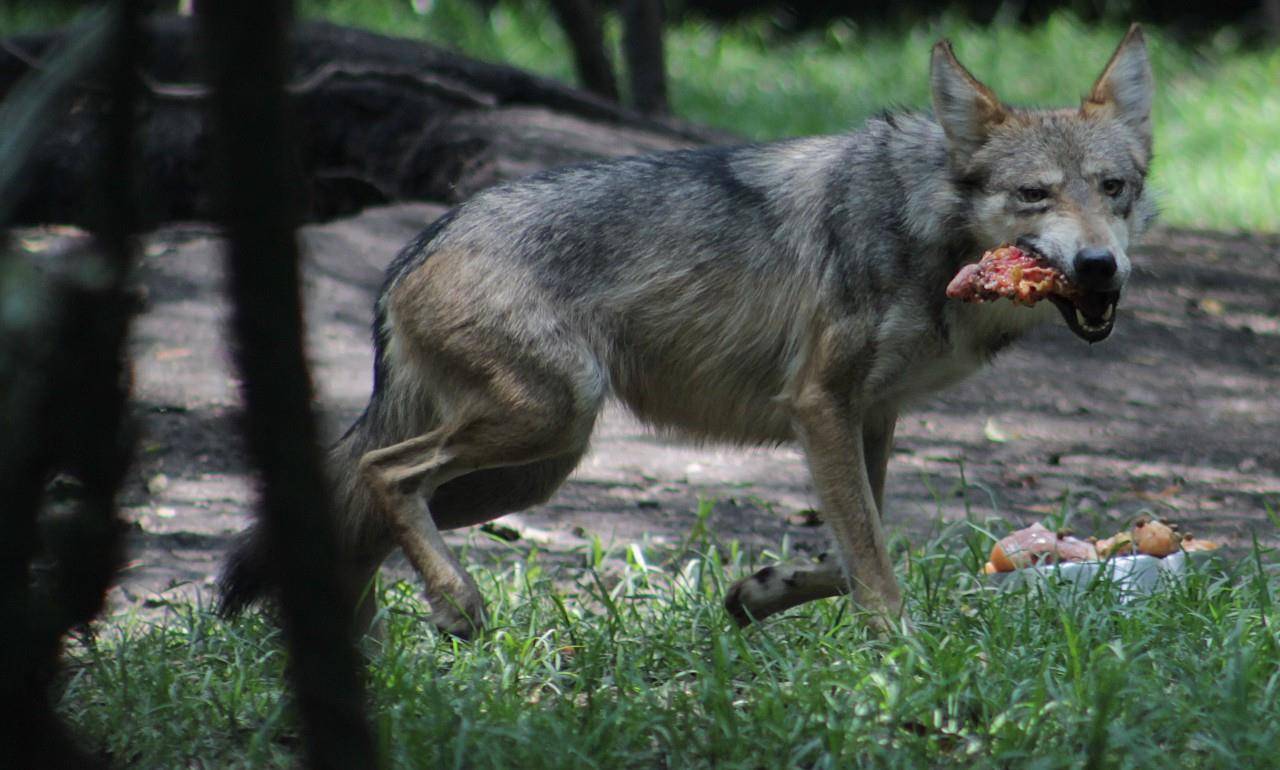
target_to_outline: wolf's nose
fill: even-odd
[[[1110,250],[1102,248],[1086,248],[1080,250],[1075,256],[1074,265],[1078,282],[1086,288],[1093,289],[1105,288],[1117,271],[1116,259]]]

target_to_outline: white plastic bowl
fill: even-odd
[[[1120,591],[1122,601],[1153,593],[1160,583],[1162,576],[1171,577],[1185,573],[1189,555],[1180,551],[1163,558],[1158,558],[1146,555],[1116,556],[1104,561],[1076,562],[1034,566],[1006,573],[991,574],[992,582],[1006,590],[1025,585],[1046,585],[1065,586],[1081,590],[1087,587],[1101,573],[1115,583]],[[1209,553],[1199,555],[1208,557]]]

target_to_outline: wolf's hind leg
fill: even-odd
[[[538,465],[551,459],[583,455],[607,388],[607,375],[592,349],[564,318],[562,305],[540,294],[539,283],[515,266],[499,274],[488,268],[496,257],[465,251],[437,251],[419,267],[401,276],[384,295],[380,353],[387,380],[383,397],[384,420],[397,420],[396,429],[405,427],[404,415],[431,414],[416,427],[420,435],[366,453],[360,461],[360,474],[385,518],[387,530],[423,579],[436,624],[449,633],[470,637],[483,623],[483,602],[475,583],[446,546],[427,502],[452,481],[493,469]],[[451,510],[445,527],[481,517]],[[496,474],[504,481],[520,482],[520,475]],[[442,508],[461,487],[453,487],[441,501]]]
[[[440,430],[365,454],[360,463],[361,475],[372,491],[395,543],[399,545],[424,582],[425,590],[433,612],[433,619],[442,630],[466,638],[483,626],[483,606],[478,590],[446,545],[432,522],[420,489],[432,473],[446,466],[450,456],[443,448],[446,437]]]
[[[863,439],[866,469],[878,517],[883,521],[884,509],[884,489],[886,481],[888,461],[892,452],[897,416],[896,409],[884,409],[873,413],[864,418],[863,429]]]
[[[494,468],[472,472],[443,484],[430,499],[429,506],[435,525],[443,530],[475,525],[546,502],[564,482],[581,460],[582,451],[576,452],[533,463]]]
[[[537,467],[553,458],[577,458],[584,452],[605,392],[603,382],[590,357],[577,350],[574,355],[553,356],[554,348],[533,365],[530,361],[509,364],[490,358],[479,372],[460,357],[433,371],[439,388],[450,395],[448,409],[437,426],[418,436],[365,454],[360,462],[360,473],[383,514],[393,542],[400,547],[423,580],[436,625],[448,633],[468,638],[484,624],[483,602],[476,585],[445,544],[427,503],[439,489],[470,474],[515,466]],[[567,475],[568,461],[550,464],[554,475]],[[465,516],[453,511],[454,524]]]
[[[477,587],[442,538],[426,503],[433,490],[451,479],[486,468],[528,463],[541,457],[565,454],[567,443],[581,441],[585,446],[585,437],[562,435],[560,426],[552,422],[489,417],[449,424],[426,434],[365,455],[361,462],[361,474],[379,502],[394,540],[423,579],[436,625],[447,632],[467,639],[484,625],[483,603]]]
[[[375,625],[378,608],[378,599],[375,580],[380,566],[387,556],[391,546],[380,548],[346,556],[342,561],[339,574],[348,595],[356,601],[355,625],[354,629],[358,638],[367,635],[381,639],[383,630],[380,623]]]

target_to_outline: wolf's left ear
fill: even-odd
[[[1112,117],[1119,119],[1135,131],[1149,154],[1152,146],[1152,134],[1150,117],[1154,88],[1153,76],[1142,31],[1138,24],[1132,24],[1080,108],[1085,115]]]
[[[1006,120],[1010,115],[993,91],[975,78],[956,58],[948,40],[942,40],[935,45],[932,51],[930,84],[935,118],[945,132],[953,157],[966,158],[985,143],[992,129]]]

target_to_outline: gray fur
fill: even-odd
[[[1025,238],[1074,278],[1073,256],[1085,247],[1112,249],[1120,267],[1105,292],[1120,291],[1129,273],[1125,250],[1152,217],[1143,182],[1150,153],[1137,112],[1150,102],[1132,32],[1094,94],[1121,99],[1074,110],[1035,112],[1007,108],[960,66],[944,43],[933,56],[934,100],[943,124],[924,114],[886,114],[854,133],[621,159],[555,170],[481,192],[434,224],[393,262],[377,304],[375,389],[367,411],[332,451],[344,506],[345,570],[354,584],[368,579],[392,548],[401,546],[422,575],[440,627],[465,636],[484,620],[478,592],[440,540],[438,530],[474,524],[548,499],[584,453],[604,398],[614,396],[656,429],[699,439],[749,445],[798,441],[806,452],[849,588],[872,622],[886,624],[900,613],[901,601],[884,546],[879,510],[894,421],[913,402],[967,375],[1053,311],[1001,302],[974,306],[945,298],[945,287],[960,267],[998,244]],[[748,607],[737,590],[736,617],[795,603],[773,594]],[[1020,203],[1018,189],[1043,185],[1053,196],[1045,206]],[[1100,192],[1102,180],[1123,179],[1126,190],[1115,197]],[[828,566],[804,596],[832,585]]]

